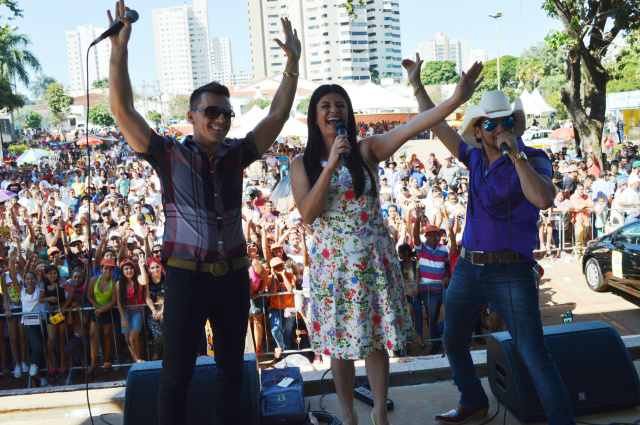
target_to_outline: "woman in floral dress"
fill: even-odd
[[[304,155],[296,157],[291,164],[292,191],[303,221],[316,226],[310,257],[311,310],[311,341],[314,351],[330,356],[334,380],[341,404],[344,424],[355,425],[358,418],[353,407],[354,359],[364,359],[368,378],[373,392],[374,406],[371,415],[373,424],[388,425],[386,406],[388,387],[389,360],[387,350],[400,350],[404,345],[405,336],[412,333],[401,270],[393,242],[384,224],[378,196],[378,164],[391,156],[408,140],[440,122],[473,95],[482,66],[476,63],[461,79],[452,97],[437,107],[420,114],[408,123],[386,133],[365,138],[358,143],[353,109],[347,92],[339,85],[324,85],[318,88],[311,97],[308,116],[309,137]],[[340,118],[348,123],[348,135],[339,137],[335,126]],[[344,165],[340,154],[345,154]]]

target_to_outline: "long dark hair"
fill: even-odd
[[[376,190],[375,179],[373,173],[358,149],[355,118],[352,105],[349,97],[345,89],[339,85],[332,84],[328,85],[323,85],[317,88],[312,95],[309,104],[307,124],[308,126],[308,140],[305,151],[303,155],[303,161],[308,180],[312,188],[322,172],[321,155],[321,151],[323,144],[322,134],[317,126],[317,105],[321,98],[330,93],[336,93],[343,97],[347,105],[348,111],[347,124],[348,122],[348,134],[347,138],[351,146],[351,154],[347,156],[348,158],[346,165],[351,174],[353,181],[355,196],[357,198],[363,194],[365,186],[365,178],[364,171],[367,171],[371,180],[372,190],[375,194]]]
[[[122,301],[123,305],[126,299],[126,295],[127,279],[124,274],[124,267],[128,266],[133,268],[134,274],[132,278],[132,282],[134,291],[134,296],[137,297],[140,289],[138,281],[139,274],[135,266],[128,262],[120,266],[122,275],[119,281],[119,296]]]

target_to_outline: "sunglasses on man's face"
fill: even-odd
[[[152,252],[155,256],[156,254],[159,255],[163,252],[160,250],[153,250]]]
[[[499,122],[501,122],[503,127],[508,130],[514,129],[515,123],[515,118],[512,116],[499,119],[489,119],[485,120],[483,126],[485,130],[490,132],[494,130],[498,127]]]
[[[191,111],[204,111],[205,115],[208,119],[216,119],[222,113],[226,122],[231,122],[235,116],[235,114],[233,110],[216,106],[208,106],[205,108],[195,108]]]

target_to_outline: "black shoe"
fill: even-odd
[[[450,411],[444,414],[434,416],[434,420],[447,424],[452,425],[464,424],[471,419],[477,419],[487,417],[489,407],[488,404],[480,406],[475,409],[470,409],[459,404],[457,408]]]

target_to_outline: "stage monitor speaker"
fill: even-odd
[[[158,394],[162,361],[148,361],[134,364],[128,374],[125,395],[123,425],[157,425],[159,421],[158,416]],[[216,373],[216,365],[214,357],[199,357],[196,361],[195,371],[188,390],[188,417],[185,423],[192,424],[220,424],[214,412],[214,405]],[[251,425],[260,425],[260,409],[259,398],[260,390],[256,354],[245,354],[244,361],[243,379],[239,405],[239,417],[240,423]]]
[[[640,405],[640,387],[637,373],[630,356],[617,331],[611,326],[600,321],[554,326],[543,328],[545,341],[556,364],[570,397],[575,415],[631,407]],[[547,420],[530,375],[519,356],[517,360],[517,368],[512,380],[508,398],[506,391],[513,370],[515,344],[508,332],[493,333],[487,343],[487,370],[491,390],[498,400],[510,410],[512,414],[522,422]]]

